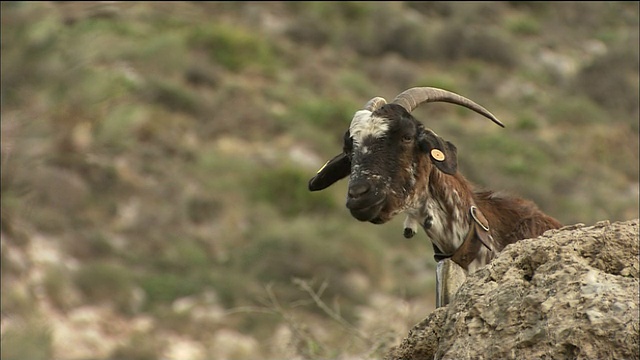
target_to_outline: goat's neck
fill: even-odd
[[[445,253],[451,254],[461,245],[470,230],[471,220],[469,209],[474,204],[471,185],[458,173],[454,175],[446,175],[434,169],[423,189],[417,194],[414,202],[406,212],[421,224],[426,233],[438,248]]]

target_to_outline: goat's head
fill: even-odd
[[[350,175],[346,206],[357,220],[381,224],[388,221],[401,211],[418,206],[416,202],[420,200],[416,189],[425,189],[433,170],[450,175],[456,174],[457,168],[456,147],[451,143],[444,140],[413,117],[410,113],[421,104],[429,102],[447,102],[466,107],[489,118],[498,125],[503,126],[489,111],[469,99],[445,90],[427,87],[408,89],[400,94],[389,105],[382,97],[375,97],[368,102],[363,109],[356,112],[349,128],[345,133],[343,151],[325,164],[309,182],[309,190],[314,191],[321,190]]]

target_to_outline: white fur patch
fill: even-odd
[[[429,237],[435,244],[442,251],[446,254],[451,254],[461,245],[469,229],[466,219],[453,220],[452,228],[448,228],[448,215],[445,210],[444,204],[433,198],[428,198],[422,201],[423,206],[409,208],[405,210],[408,216],[415,219],[420,219],[424,220],[427,216],[431,216],[431,227],[425,231]]]
[[[430,229],[426,229],[427,234],[431,239],[440,249],[446,253],[449,253],[456,250],[458,244],[450,244],[451,239],[446,226],[446,215],[439,204],[433,199],[428,199],[426,202],[426,209],[428,214],[432,215],[432,225]]]
[[[385,118],[371,116],[371,112],[367,110],[360,110],[355,113],[350,126],[350,134],[354,141],[354,145],[361,144],[364,138],[370,136],[377,138],[384,136],[388,130],[389,127],[388,120]]]
[[[416,235],[418,228],[419,224],[419,220],[410,215],[407,215],[404,222],[404,229],[411,229],[414,235],[415,233]]]

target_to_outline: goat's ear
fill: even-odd
[[[342,153],[329,160],[326,164],[320,168],[315,176],[311,178],[308,185],[310,191],[316,191],[324,189],[350,174],[351,169],[350,158],[344,153]]]
[[[427,130],[422,133],[419,139],[419,145],[421,150],[429,155],[434,165],[441,171],[447,174],[452,175],[456,173],[457,169],[457,150],[454,144],[441,138],[431,131]]]

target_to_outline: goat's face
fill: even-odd
[[[344,138],[343,152],[327,162],[309,182],[309,190],[314,191],[321,190],[350,175],[346,206],[357,220],[380,224],[386,222],[401,211],[420,206],[419,202],[426,200],[429,177],[436,171],[451,175],[455,173],[457,168],[456,147],[444,140],[418,122],[410,113],[422,103],[440,101],[452,103],[466,107],[487,117],[499,125],[503,126],[490,112],[474,102],[457,94],[437,88],[424,87],[409,89],[398,95],[392,103],[387,104],[383,98],[377,97],[370,100],[363,109],[356,113]]]
[[[342,153],[327,163],[310,182],[310,190],[319,190],[346,176],[350,176],[346,206],[357,220],[380,224],[388,221],[395,215],[408,208],[420,206],[417,201],[421,200],[420,191],[425,189],[431,172],[434,168],[447,174],[456,173],[456,147],[439,137],[432,131],[427,129],[402,107],[396,104],[387,104],[373,112],[366,110],[356,112],[349,129],[345,134]]]

